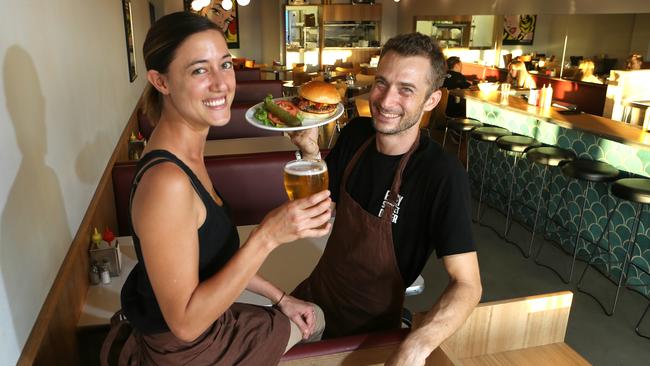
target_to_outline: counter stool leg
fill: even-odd
[[[627,266],[628,258],[631,258],[631,254],[630,249],[632,249],[635,242],[640,221],[641,211],[643,209],[643,205],[639,204],[635,220],[634,229],[630,235],[628,247],[626,249],[624,242],[625,254],[623,265],[621,268],[621,275],[618,282],[617,289],[613,304],[610,309],[607,309],[601,301],[595,296],[582,288],[582,282],[588,270],[589,270],[597,255],[592,255],[581,275],[577,285],[578,290],[592,297],[601,307],[606,314],[610,316],[613,315],[616,307],[618,298],[623,282],[623,278],[627,278]],[[621,202],[617,202],[617,203],[610,213],[604,230],[599,238],[594,244],[597,251],[605,251],[598,245],[607,231],[609,237],[610,226],[609,226],[614,213],[619,207]],[[611,259],[612,251],[611,244],[608,244],[608,255]],[[609,265],[611,269],[611,260]],[[609,273],[605,276],[609,277]]]
[[[547,212],[547,218],[544,229],[544,233],[547,233],[548,222],[559,213],[560,209],[564,206],[566,207],[566,199],[564,196],[566,191],[568,190],[566,186],[561,189],[560,196],[560,201],[554,213],[549,217]],[[540,256],[543,249],[546,244],[546,241],[542,241],[542,243],[538,249],[535,255],[534,259],[535,263],[541,265],[541,264],[538,260],[539,256]],[[548,203],[547,205],[547,209],[548,211]]]
[[[515,152],[513,165],[511,169],[511,181],[508,200],[506,219],[504,234],[504,237],[507,238],[510,226],[510,214],[512,199],[513,189],[514,191],[515,173],[516,167],[519,154]]]
[[[637,206],[637,214],[635,220],[635,225],[633,230],[630,236],[628,246],[625,253],[623,265],[621,269],[621,275],[619,279],[616,293],[612,307],[611,314],[615,314],[614,313],[620,293],[621,288],[624,284],[623,281],[627,279],[627,273],[629,265],[632,256],[640,222],[640,218],[643,208],[643,206],[640,202]]]
[[[583,220],[584,212],[587,202],[587,197],[589,189],[592,183],[588,181],[586,187],[583,193],[583,202],[580,213],[579,218],[579,222],[573,249],[573,256],[570,268],[568,280],[564,283],[570,283],[573,275],[578,249],[578,245],[581,238],[581,233]]]
[[[546,176],[548,169],[548,165],[544,165],[544,169],[542,175],[542,187],[540,190],[537,201],[538,203],[535,215],[528,251],[525,255],[526,259],[527,258],[531,257],[535,236],[537,223],[543,197],[543,193],[546,191],[547,187],[545,183],[546,181]],[[546,207],[546,216],[548,216],[548,202],[545,203]]]
[[[476,217],[476,222],[480,224],[480,217],[482,200],[484,188],[486,171],[487,171],[488,163],[491,162],[490,152],[494,150],[492,148],[493,144],[491,142],[488,147],[488,150],[486,154],[482,172],[481,177],[480,192],[479,196],[478,207]]]
[[[635,332],[640,336],[645,338],[650,339],[650,336],[645,334],[641,333],[640,329],[640,325],[650,309],[650,303],[649,303],[645,310],[643,314],[639,319],[635,327]]]
[[[605,307],[600,300],[590,293],[585,291],[582,287],[582,282],[586,274],[597,256],[597,254],[592,254],[590,258],[583,271],[577,283],[577,289],[582,292],[587,294],[596,300],[603,310],[607,315],[613,315]],[[609,226],[614,213],[618,208],[621,202],[618,202],[612,210],[608,212],[608,219],[602,233],[597,241],[593,244],[595,248],[596,252],[598,252],[605,249],[600,248],[599,243],[603,240],[606,231],[609,239],[610,226]],[[609,260],[608,263],[610,269],[608,269],[608,274],[611,267],[611,256],[612,254],[611,241],[608,245],[608,256]]]

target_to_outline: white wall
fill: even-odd
[[[145,81],[141,49],[145,33],[149,26],[148,3],[143,0],[133,0],[134,33],[139,77],[133,83],[129,82],[121,1],[94,1],[72,0],[46,1],[2,1],[0,5],[0,169],[0,295],[0,365],[15,364],[38,313],[66,254],[119,136],[142,91]]]

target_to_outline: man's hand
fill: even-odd
[[[316,157],[319,152],[318,137],[318,128],[311,128],[309,129],[303,130],[289,133],[291,140],[298,148],[301,152],[303,159],[312,159]]]
[[[278,305],[279,310],[298,326],[302,333],[302,336],[304,340],[308,339],[312,334],[315,328],[316,324],[315,310],[313,304],[298,299],[289,295],[285,295]]]

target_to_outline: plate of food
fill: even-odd
[[[312,81],[301,86],[297,97],[272,98],[268,96],[261,102],[248,109],[245,114],[246,121],[257,128],[276,131],[297,131],[320,126],[331,122],[339,118],[344,112],[340,94],[333,84],[317,81]]]

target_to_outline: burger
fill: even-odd
[[[335,114],[338,104],[341,100],[341,96],[335,85],[321,81],[311,81],[302,85],[299,90],[299,95],[294,102],[305,118],[314,119],[325,119]]]

